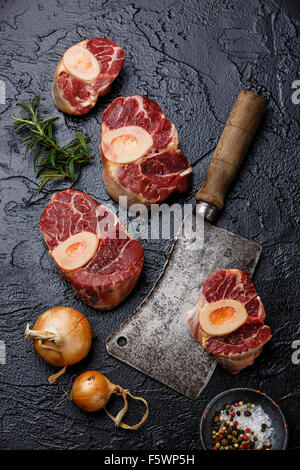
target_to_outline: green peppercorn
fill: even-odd
[[[252,405],[249,401],[246,406],[248,407],[246,408],[251,408],[252,406]]]

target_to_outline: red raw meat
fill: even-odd
[[[195,339],[201,343],[204,348],[214,355],[216,359],[225,369],[234,374],[238,372],[249,365],[253,364],[255,358],[261,353],[263,345],[272,338],[270,327],[264,325],[265,313],[263,305],[258,296],[254,285],[249,275],[241,270],[232,269],[217,271],[210,275],[205,282],[202,289],[202,296],[195,308],[188,313],[188,322],[191,332]],[[235,331],[227,335],[221,336],[210,336],[201,330],[199,318],[200,313],[199,309],[210,303],[219,301],[223,299],[230,299],[238,301],[245,306],[248,316],[246,323],[241,326]]]
[[[138,164],[128,164],[120,165],[117,174],[118,179],[122,186],[134,193],[147,195],[147,198],[154,202],[158,202],[164,200],[175,191],[181,193],[186,191],[190,188],[191,172],[184,177],[181,172],[189,169],[190,165],[186,158],[182,153],[175,151],[163,151],[165,152],[150,155],[145,158]]]
[[[150,204],[162,202],[171,194],[176,191],[180,193],[187,191],[190,187],[192,182],[192,170],[190,164],[186,158],[178,149],[178,134],[174,124],[167,120],[158,104],[149,98],[139,95],[135,95],[127,98],[121,97],[116,99],[104,112],[102,118],[101,137],[108,131],[127,126],[140,126],[152,135],[153,145],[148,154],[140,159],[132,163],[122,164],[111,163],[106,157],[101,144],[100,151],[102,157],[103,171],[103,177],[106,188],[111,197],[119,203],[119,196],[128,196],[129,204],[136,203]]]
[[[100,71],[99,75],[95,80],[88,82],[78,79],[72,76],[65,70],[62,58],[57,67],[52,90],[55,103],[59,109],[70,114],[80,115],[85,114],[95,105],[99,97],[104,95],[109,92],[111,84],[120,72],[125,58],[125,51],[112,42],[105,38],[93,38],[88,40],[82,41],[79,44],[84,46],[95,56],[100,66]]]
[[[210,337],[205,343],[205,347],[209,352],[213,354],[219,363],[232,374],[238,373],[244,368],[253,364],[255,359],[261,352],[264,344],[271,339],[272,335],[269,327],[259,322],[252,322],[250,323],[246,323],[237,330],[226,336],[218,337]]]
[[[125,126],[139,126],[145,129],[152,135],[154,146],[157,150],[166,148],[172,139],[174,134],[175,126],[165,118],[161,109],[156,102],[142,95],[135,95],[128,98],[120,97],[114,100],[104,112],[102,116],[102,123],[109,129],[116,129]]]
[[[202,298],[203,305],[223,299],[228,299],[237,300],[243,304],[244,304],[248,314],[248,318],[247,322],[255,321],[259,321],[263,322],[265,317],[265,310],[258,296],[254,285],[249,275],[241,270],[230,269],[232,270],[221,270],[217,271],[208,277],[203,286],[202,291]]]
[[[48,247],[52,250],[69,237],[83,231],[96,233],[100,240],[97,250],[93,258],[83,267],[69,273],[60,270],[64,278],[70,282],[73,288],[82,301],[97,309],[109,309],[118,305],[133,289],[139,277],[143,263],[143,248],[139,242],[131,238],[117,218],[110,210],[94,201],[89,195],[72,189],[68,189],[54,194],[50,202],[45,208],[40,220],[40,228]]]

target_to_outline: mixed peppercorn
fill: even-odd
[[[269,450],[272,446],[271,442],[263,439],[259,440],[258,433],[254,431],[249,427],[241,426],[239,423],[239,417],[243,416],[250,418],[256,406],[255,404],[249,402],[245,404],[241,401],[239,402],[235,402],[231,405],[227,404],[217,412],[215,412],[212,425],[213,450]],[[264,433],[267,427],[266,423],[262,423],[260,431]]]

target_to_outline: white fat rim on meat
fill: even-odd
[[[184,176],[191,173],[192,172],[192,168],[190,167],[188,168],[180,173],[179,172],[179,176]]]

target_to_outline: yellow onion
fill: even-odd
[[[71,399],[78,407],[87,412],[94,412],[103,409],[106,413],[114,422],[116,426],[126,429],[137,430],[147,418],[149,413],[148,408],[148,404],[146,400],[140,397],[133,396],[128,390],[125,390],[112,383],[102,374],[96,371],[87,371],[76,378],[71,391]],[[127,395],[134,399],[142,401],[146,407],[146,411],[140,422],[133,426],[130,426],[122,422],[122,420],[128,408]],[[105,407],[110,398],[113,393],[122,395],[124,402],[124,406],[117,416],[115,417],[110,414]]]
[[[91,347],[92,339],[92,331],[88,321],[79,311],[68,307],[53,307],[40,315],[32,329],[30,329],[30,325],[28,324],[25,331],[25,339],[32,338],[35,350],[40,357],[46,362],[54,366],[63,367],[59,372],[51,376],[48,380],[52,383],[61,375],[65,372],[66,367],[77,363],[87,356]]]

